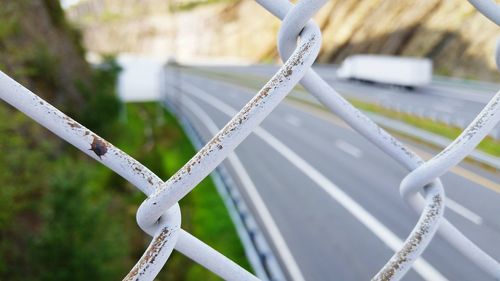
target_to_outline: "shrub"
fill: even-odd
[[[34,252],[33,256],[37,258],[36,267],[36,276],[41,280],[60,281],[67,280],[95,280],[119,280],[127,269],[123,259],[128,253],[127,233],[121,226],[119,219],[109,215],[112,201],[108,193],[93,188],[88,179],[94,177],[93,170],[84,164],[76,164],[68,158],[66,165],[61,165],[56,172],[50,194],[46,194],[44,213],[44,226],[40,236],[33,248]]]
[[[77,82],[77,86],[85,99],[86,104],[82,110],[79,119],[86,126],[97,133],[104,136],[109,136],[112,126],[118,118],[121,107],[121,103],[117,95],[116,84],[121,68],[113,57],[107,57],[101,65],[97,66],[92,75],[90,83]]]

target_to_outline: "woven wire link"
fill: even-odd
[[[400,280],[420,256],[437,232],[473,262],[494,277],[500,279],[500,265],[472,242],[443,217],[445,197],[443,185],[438,178],[465,158],[500,120],[500,92],[495,95],[471,124],[446,148],[427,162],[423,160],[349,103],[310,68],[320,51],[321,33],[317,25],[309,19],[326,3],[326,0],[303,0],[294,5],[286,0],[255,0],[283,22],[278,37],[279,54],[285,63],[271,79],[203,148],[170,179],[163,181],[148,169],[131,157],[64,114],[0,71],[0,97],[10,104],[96,160],[102,163],[130,182],[148,196],[138,209],[137,216],[138,225],[153,238],[146,251],[124,280],[153,280],[167,261],[174,248],[226,280],[255,280],[259,279],[181,228],[181,213],[178,202],[212,171],[253,131],[299,82],[328,108],[358,132],[376,145],[409,171],[399,187],[404,200],[420,214],[420,218],[402,246],[371,280]],[[494,22],[500,23],[500,8],[490,0],[469,0],[477,9]],[[94,151],[97,146],[100,153]]]

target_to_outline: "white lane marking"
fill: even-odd
[[[399,251],[403,245],[403,241],[372,215],[320,172],[275,137],[262,128],[258,127],[253,131],[256,135],[266,142],[286,159],[295,166],[319,186],[336,201],[341,205],[390,248],[394,251]],[[238,113],[235,109],[194,85],[189,84],[184,87],[190,89],[187,91],[196,97],[227,115],[231,117]],[[448,280],[438,271],[424,259],[420,256],[413,265],[413,269],[425,280],[440,281]]]
[[[463,217],[478,225],[480,225],[483,223],[483,219],[477,214],[462,205],[448,197],[446,199],[446,207],[447,207],[454,212]]]
[[[245,169],[238,156],[233,151],[227,158],[248,194],[256,210],[272,240],[275,247],[278,251],[280,257],[293,281],[306,281],[287,245],[282,235],[263,200],[257,190],[255,185]],[[200,107],[189,98],[185,97],[184,102],[184,106],[196,116],[207,128],[214,136],[219,130],[219,129],[211,117]]]
[[[362,150],[351,144],[339,139],[335,141],[335,146],[339,149],[355,158],[361,158],[363,154],[362,151]]]
[[[302,125],[302,121],[297,117],[293,115],[289,114],[287,114],[286,116],[285,114],[284,120],[288,123],[292,125],[292,126],[299,127]]]

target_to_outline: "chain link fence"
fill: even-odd
[[[262,88],[192,159],[167,181],[162,180],[139,162],[67,116],[3,73],[0,73],[0,97],[4,100],[89,156],[102,163],[127,180],[148,196],[137,211],[137,224],[153,238],[145,253],[123,280],[153,280],[162,268],[174,249],[180,252],[226,280],[261,280],[181,228],[181,212],[178,202],[223,161],[266,117],[299,82],[306,90],[358,132],[373,143],[408,170],[408,174],[400,184],[401,197],[420,214],[420,218],[402,246],[371,280],[400,280],[421,255],[437,232],[472,262],[495,278],[500,279],[500,264],[473,243],[443,217],[445,197],[444,187],[438,178],[465,158],[492,129],[500,119],[500,92],[495,95],[476,118],[448,147],[426,162],[349,103],[312,70],[311,66],[319,53],[321,44],[321,32],[317,25],[309,19],[328,1],[324,0],[301,0],[295,5],[285,0],[255,0],[263,7],[283,21],[279,34],[278,44],[279,54],[285,63],[280,69]],[[500,10],[496,3],[490,0],[468,0],[494,23],[500,24]]]

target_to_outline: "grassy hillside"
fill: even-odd
[[[0,101],[0,181],[4,185],[0,189],[0,280],[121,280],[146,248],[149,239],[135,223],[136,209],[145,198],[139,191],[107,168],[90,159],[5,103]],[[138,104],[123,106],[117,99],[115,82],[121,69],[111,57],[97,67],[90,67],[83,58],[84,50],[81,46],[79,32],[67,23],[57,0],[0,0],[0,69],[77,120],[115,144],[149,167],[162,178],[167,179],[195,152],[174,118],[154,104]],[[223,204],[210,180],[205,180],[196,190],[181,202],[183,214],[183,227],[248,268],[243,251]],[[219,280],[183,257],[175,255],[157,280]]]
[[[0,191],[0,280],[84,280],[88,279],[105,280],[119,278],[123,272],[123,266],[132,263],[115,257],[127,257],[129,247],[125,236],[118,235],[124,228],[125,215],[114,210],[123,209],[124,204],[116,201],[110,192],[103,192],[94,179],[102,172],[101,168],[84,158],[80,154],[18,111],[0,102],[0,144],[0,181],[4,184]],[[103,135],[111,135],[114,129],[112,124],[116,122],[120,106],[115,94],[115,82],[119,69],[111,60],[105,64],[106,68],[94,70],[83,60],[84,51],[81,45],[78,32],[67,23],[58,1],[43,0],[22,0],[18,1],[0,0],[0,69],[64,111]],[[95,117],[108,119],[109,123],[95,122]],[[115,214],[115,220],[109,220],[108,214]],[[95,106],[105,101],[106,107]]]

